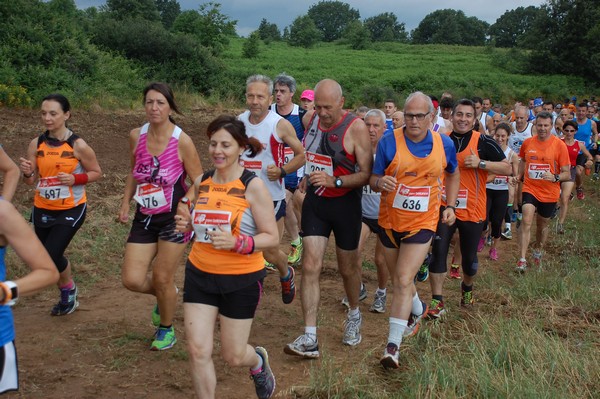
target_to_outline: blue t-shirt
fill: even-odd
[[[396,153],[396,139],[394,134],[384,134],[379,141],[377,147],[376,156],[373,168],[373,174],[380,175],[384,175],[386,169],[392,161]],[[433,137],[431,131],[428,131],[425,139],[420,142],[416,143],[405,136],[408,149],[414,156],[423,158],[427,156],[431,153],[433,146]],[[454,143],[447,135],[441,134],[444,151],[446,155],[447,165],[445,169],[448,173],[454,173],[458,165]]]
[[[7,306],[0,305],[0,347],[5,345],[15,339],[14,323],[11,308]],[[6,247],[0,247],[0,281],[6,281],[6,272],[5,259]]]

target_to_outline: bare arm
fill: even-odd
[[[26,158],[20,157],[20,169],[23,174],[23,178],[24,182],[28,185],[33,185],[35,181],[35,173],[37,169],[36,158],[37,143],[38,139],[34,138],[30,143],[28,147],[27,152]]]
[[[91,147],[82,139],[78,139],[74,145],[74,155],[79,160],[87,175],[88,183],[94,182],[100,179],[101,175],[101,170],[95,153]],[[59,172],[58,176],[61,182],[70,186],[75,185],[75,178],[74,174],[68,174]]]
[[[294,152],[294,158],[291,159],[288,164],[284,166],[286,174],[296,171],[305,164],[304,147],[296,135],[296,131],[289,121],[283,119],[278,122],[277,131],[279,136]],[[281,177],[279,173],[279,178]]]
[[[59,277],[58,271],[46,250],[27,223],[14,207],[8,201],[0,201],[0,241],[4,245],[8,242],[13,248],[17,254],[30,268],[31,272],[25,276],[14,281],[18,288],[19,295],[25,295],[33,293],[43,288],[56,283]],[[0,289],[0,302],[4,301],[4,293]]]
[[[12,160],[0,146],[0,171],[4,172],[4,182],[2,192],[2,197],[6,200],[10,202],[12,199],[16,190],[20,177],[20,170],[18,166]]]

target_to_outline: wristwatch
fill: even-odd
[[[334,183],[336,188],[341,188],[343,184],[343,182],[340,177],[336,177],[335,181]]]
[[[486,162],[484,160],[480,160],[479,165],[478,165],[480,169],[485,169],[486,167]]]
[[[560,174],[555,174],[554,176],[555,182],[559,182],[560,180]]]
[[[180,200],[180,202],[184,204],[189,208],[190,208],[191,202],[190,204],[190,199],[186,197],[182,197]]]

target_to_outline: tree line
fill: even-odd
[[[58,88],[84,101],[105,93],[131,93],[148,80],[163,80],[206,96],[231,97],[238,82],[229,82],[226,73],[227,69],[220,57],[235,33],[237,22],[221,12],[219,3],[203,3],[195,10],[182,10],[177,0],[107,0],[103,6],[78,10],[73,0],[12,0],[0,2],[0,100],[2,104],[27,105],[28,99]],[[491,25],[475,17],[468,17],[461,10],[441,9],[428,14],[410,34],[392,11],[362,19],[358,10],[341,1],[321,0],[283,29],[265,19],[245,41],[242,54],[249,58],[258,56],[262,44],[281,40],[292,46],[311,48],[321,42],[335,42],[358,50],[367,48],[375,42],[398,42],[410,44],[435,44],[510,48],[510,67],[514,72],[577,75],[597,82],[600,78],[600,3],[596,0],[551,0],[539,7],[529,6],[506,11]]]

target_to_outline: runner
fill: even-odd
[[[578,128],[575,134],[575,139],[584,143],[589,152],[600,161],[600,156],[598,153],[597,143],[598,139],[598,131],[596,123],[587,117],[587,102],[582,102],[577,107],[577,111],[575,120],[578,124]],[[583,180],[584,168],[587,175],[591,171],[591,167],[579,168],[576,171],[576,193],[577,199],[581,200],[585,199]]]
[[[15,328],[11,308],[16,303],[19,297],[31,294],[58,281],[59,273],[48,253],[21,215],[8,201],[0,198],[0,394],[10,391],[15,391],[19,389],[19,385],[15,339]],[[29,273],[13,281],[7,281],[7,266],[5,260],[6,248],[9,243],[17,254],[31,270]]]
[[[273,84],[269,77],[262,75],[253,75],[246,80],[246,102],[248,110],[237,117],[245,124],[247,136],[258,139],[262,144],[264,151],[251,159],[243,154],[240,160],[245,168],[251,170],[264,181],[272,196],[280,240],[283,236],[284,224],[284,217],[286,213],[285,191],[283,181],[286,175],[299,169],[304,163],[304,151],[292,124],[269,109],[273,99]],[[296,292],[294,278],[294,269],[288,265],[288,256],[278,247],[266,249],[263,253],[265,260],[265,265],[273,264],[279,272],[282,289],[282,301],[286,304],[292,303]],[[293,153],[289,162],[284,167],[284,145],[288,145]],[[287,92],[289,88],[280,84],[280,90],[283,86]]]
[[[240,165],[239,158],[243,154],[250,159],[262,151],[262,143],[246,135],[244,123],[231,116],[222,115],[211,122],[206,129],[209,141],[208,153],[215,169],[207,172],[197,179],[186,195],[193,207],[192,214],[184,208],[178,210],[176,231],[188,234],[194,228],[195,240],[186,264],[184,292],[184,308],[185,328],[193,382],[196,395],[200,398],[214,398],[217,380],[212,356],[215,330],[218,320],[220,335],[220,351],[223,358],[230,366],[249,367],[258,398],[271,398],[275,389],[275,378],[270,367],[267,351],[260,346],[253,348],[248,341],[256,309],[260,301],[265,273],[262,249],[278,247],[279,237],[271,195],[263,180]]]
[[[535,134],[535,126],[531,123],[528,122],[528,109],[523,106],[516,106],[514,112],[515,121],[511,123],[512,131],[511,135],[509,137],[508,144],[515,154],[519,154],[520,148],[524,140],[531,137]],[[522,182],[518,182],[511,202],[516,205],[516,209],[514,209],[513,218],[513,222],[517,221],[517,228],[519,227],[522,219],[522,208],[521,210],[522,202],[521,198],[522,190]]]
[[[361,190],[368,180],[371,170],[373,156],[368,134],[364,121],[343,109],[344,99],[340,85],[334,80],[326,79],[319,82],[315,88],[315,111],[307,114],[303,121],[307,127],[304,142],[307,156],[306,175],[301,185],[306,184],[306,198],[303,204],[302,229],[304,236],[304,255],[301,292],[302,311],[305,324],[305,333],[284,348],[284,353],[309,358],[318,358],[317,319],[320,296],[319,280],[330,232],[334,232],[338,267],[344,283],[344,288],[350,304],[342,342],[353,347],[362,341],[360,330],[362,319],[359,309],[360,273],[356,260],[361,227]]]
[[[547,238],[548,232],[547,226],[550,218],[555,211],[556,203],[560,196],[560,187],[559,182],[570,180],[570,167],[568,151],[566,145],[559,139],[551,134],[552,116],[549,112],[542,112],[537,115],[536,122],[537,136],[525,140],[520,151],[519,177],[523,182],[523,217],[519,239],[519,246],[520,258],[517,263],[516,272],[523,272],[527,270],[526,256],[530,240],[531,228],[534,216],[537,211],[536,224],[536,245],[533,251],[534,263],[539,267],[543,254],[543,247]]]
[[[300,142],[303,138],[304,134],[304,128],[302,124],[302,119],[307,111],[292,102],[293,97],[296,90],[296,82],[294,78],[288,75],[280,74],[275,78],[274,85],[274,90],[276,103],[270,105],[270,109],[291,123]],[[303,247],[301,237],[299,234],[299,226],[293,201],[293,194],[304,171],[303,166],[297,170],[287,173],[284,178],[286,209],[284,222],[285,228],[291,239],[291,250],[287,258],[288,264],[295,266],[301,261]],[[287,165],[294,157],[294,152],[292,148],[285,144],[284,149],[284,165]]]
[[[455,145],[460,172],[460,188],[456,205],[456,223],[450,226],[444,223],[442,219],[438,225],[433,246],[433,256],[430,268],[432,300],[428,314],[429,318],[440,318],[445,312],[442,291],[447,268],[446,262],[450,241],[457,228],[460,235],[460,247],[462,259],[463,280],[461,284],[461,306],[472,306],[474,301],[472,290],[478,264],[477,255],[477,244],[481,235],[485,218],[486,200],[485,182],[489,173],[500,175],[507,175],[511,173],[511,166],[506,160],[503,152],[496,142],[490,137],[473,130],[475,119],[475,106],[473,102],[467,99],[457,101],[452,115],[453,131],[450,136]]]
[[[571,120],[565,122],[562,129],[564,136],[563,140],[567,147],[570,164],[570,179],[566,181],[561,182],[560,206],[557,227],[558,234],[564,234],[565,230],[564,225],[570,200],[572,195],[572,191],[575,185],[576,170],[586,167],[591,167],[593,160],[592,156],[586,148],[583,142],[575,140],[574,136],[578,128],[578,124]]]
[[[20,158],[20,167],[26,185],[33,185],[37,182],[31,218],[36,234],[50,255],[60,274],[58,285],[60,296],[58,303],[51,308],[51,316],[62,316],[74,312],[79,305],[78,298],[78,290],[72,276],[72,265],[64,255],[65,250],[78,230],[84,222],[87,209],[87,199],[85,185],[97,181],[101,175],[101,170],[93,150],[85,141],[68,128],[66,124],[71,116],[70,104],[67,98],[61,94],[51,94],[42,99],[41,116],[47,131],[30,142],[27,152],[27,158]]]
[[[486,215],[490,227],[491,245],[489,252],[489,256],[491,260],[498,260],[497,244],[501,236],[502,228],[502,222],[507,212],[508,203],[512,193],[513,183],[516,183],[516,176],[518,172],[518,157],[507,144],[511,131],[511,126],[505,123],[501,123],[496,126],[494,134],[494,139],[498,144],[504,153],[505,157],[511,165],[511,173],[507,175],[495,175],[492,181],[486,184],[487,207]],[[503,233],[503,237],[512,237],[510,223],[508,223]]]
[[[172,113],[180,114],[170,87],[163,83],[148,84],[143,93],[143,102],[148,123],[131,131],[129,138],[131,172],[127,176],[124,195],[118,217],[119,222],[128,223],[131,199],[136,201],[136,211],[127,241],[122,269],[123,286],[132,291],[156,296],[157,302],[152,311],[151,320],[156,329],[150,350],[165,350],[174,346],[177,341],[173,321],[177,299],[177,290],[174,280],[176,270],[191,235],[174,232],[177,208],[187,209],[190,199],[184,196],[187,190],[186,176],[195,179],[203,172],[197,151],[190,137],[175,124]]]
[[[301,106],[304,110],[309,111],[314,109],[314,91],[309,89],[303,91],[300,97]]]
[[[452,204],[456,201],[459,185],[459,174],[454,146],[449,137],[431,131],[430,126],[436,114],[431,98],[420,92],[415,92],[408,96],[404,107],[406,126],[382,138],[378,147],[370,184],[373,191],[381,191],[381,203],[379,211],[380,239],[383,245],[385,258],[392,274],[393,292],[389,323],[389,333],[384,354],[380,361],[384,368],[399,368],[399,347],[404,336],[414,335],[418,330],[422,316],[427,312],[427,305],[419,299],[414,282],[414,277],[426,256],[433,237],[438,219],[445,224],[452,225],[455,219],[455,208],[449,205],[440,213],[440,202],[442,183],[445,177],[447,197]]]

